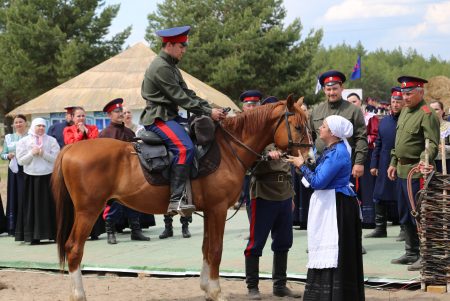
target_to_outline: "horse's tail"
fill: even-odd
[[[66,258],[66,251],[65,246],[72,229],[74,221],[74,206],[70,195],[66,186],[62,170],[62,163],[64,155],[72,145],[66,145],[59,154],[55,162],[54,168],[51,179],[52,190],[56,206],[56,213],[57,233],[56,240],[58,248],[59,261],[61,270],[64,270]]]

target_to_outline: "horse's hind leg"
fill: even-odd
[[[89,214],[77,213],[75,218],[73,227],[69,238],[66,243],[65,247],[68,261],[69,273],[71,280],[71,290],[70,301],[86,301],[86,298],[83,286],[80,264],[83,256],[84,246],[94,223],[97,217],[95,215]]]
[[[227,301],[222,295],[219,280],[219,268],[221,260],[223,247],[223,239],[227,207],[223,208],[215,208],[212,212],[208,212],[208,250],[209,278],[206,296],[206,300],[217,301]]]

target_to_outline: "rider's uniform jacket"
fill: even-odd
[[[146,100],[146,107],[141,116],[141,124],[145,126],[153,124],[156,118],[166,121],[174,119],[178,114],[178,107],[181,107],[196,115],[211,115],[212,108],[207,101],[197,96],[194,91],[189,89],[176,65],[179,62],[162,50],[152,62],[146,71],[142,85],[141,92],[142,97]]]

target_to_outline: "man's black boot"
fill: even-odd
[[[159,239],[163,239],[174,236],[173,235],[173,228],[172,224],[173,218],[171,215],[164,215],[164,219],[165,227],[164,231],[159,235]]]
[[[396,259],[391,260],[391,263],[396,264],[402,264],[406,265],[415,263],[419,258],[419,239],[417,233],[416,226],[411,224],[404,224],[405,236],[405,254],[400,257]]]
[[[384,203],[378,202],[379,203],[375,203],[375,229],[370,233],[364,236],[366,238],[378,238],[387,237],[386,225],[387,223],[387,209]]]
[[[115,234],[115,224],[111,221],[106,220],[105,223],[105,228],[107,235],[107,243],[110,244],[117,244],[117,242]]]
[[[150,237],[144,236],[142,230],[141,225],[140,227],[139,217],[133,217],[135,218],[130,218],[128,219],[131,231],[131,240],[145,241],[149,241],[150,239]]]
[[[287,278],[287,264],[288,252],[274,252],[273,261],[272,279],[273,279],[273,296],[283,297],[300,298],[301,294],[294,292],[286,286]]]
[[[188,217],[181,216],[180,219],[180,221],[182,225],[182,234],[183,238],[190,238],[191,236],[191,234],[189,230],[189,223],[192,222],[192,216]]]
[[[245,262],[246,282],[248,290],[248,298],[251,300],[261,300],[261,298],[258,285],[259,285],[259,257],[257,256],[251,256],[251,255],[245,257]]]
[[[405,235],[404,226],[402,225],[400,225],[400,230],[399,234],[396,239],[396,241],[405,241]]]
[[[190,216],[196,209],[194,205],[187,204],[185,194],[186,182],[189,176],[190,166],[185,164],[176,164],[171,167],[170,185],[171,193],[169,205],[167,212],[169,214],[174,213],[178,213],[183,216]]]

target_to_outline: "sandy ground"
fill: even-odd
[[[177,300],[182,301],[204,301],[204,295],[199,286],[199,278],[167,278],[143,277],[119,277],[113,274],[101,276],[91,274],[83,277],[88,301],[146,301],[150,300],[169,301]],[[48,273],[32,271],[0,270],[0,301],[52,301],[67,300],[70,287],[69,277],[56,273]],[[450,300],[450,294],[434,294],[418,291],[396,290],[379,290],[366,288],[366,300],[377,301],[385,300],[394,301],[427,301]],[[245,282],[240,279],[229,279],[221,278],[221,284],[222,290],[229,301],[247,300]],[[259,283],[263,299],[268,301],[295,300],[288,298],[280,298],[271,296],[272,284],[270,280],[264,280]],[[288,286],[296,291],[303,292],[305,284],[289,282]]]

